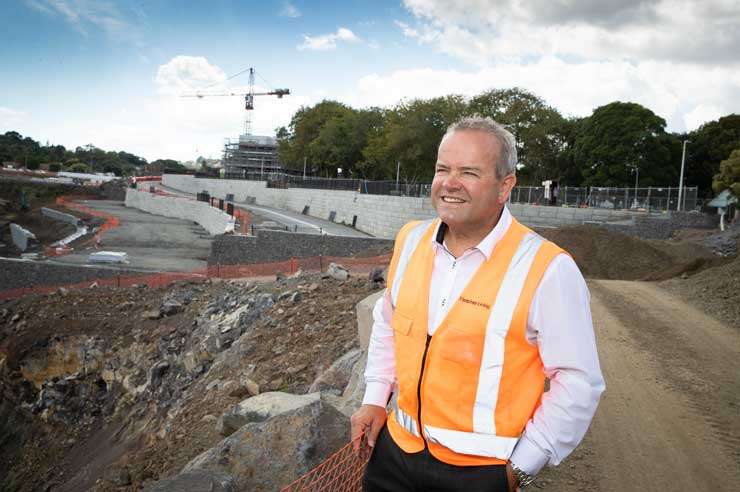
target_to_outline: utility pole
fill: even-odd
[[[686,151],[686,145],[691,142],[688,140],[684,140],[683,145],[681,165],[680,175],[678,196],[677,209],[678,211],[682,210],[683,181],[684,177],[684,171]]]
[[[396,189],[398,192],[399,187],[399,183],[400,167],[400,160],[398,160],[397,162],[397,166],[396,185]]]
[[[308,157],[304,156],[303,171],[303,180],[307,179],[306,178],[306,164],[307,158]]]
[[[632,168],[636,175],[635,186],[635,194],[633,204],[634,202],[634,208],[638,207],[638,193],[639,171],[639,167],[635,164]]]

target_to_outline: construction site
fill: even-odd
[[[406,221],[434,216],[428,198],[376,196],[344,191],[268,188],[265,182],[165,175],[164,179],[96,188],[54,185],[16,178],[2,180],[2,257],[0,261],[0,489],[9,491],[266,490],[358,490],[364,460],[348,451],[349,417],[361,402],[372,305],[382,292],[396,230]],[[737,490],[740,486],[740,301],[740,261],[737,256],[740,227],[736,221],[721,232],[715,216],[692,213],[655,213],[510,204],[513,215],[571,253],[587,280],[602,369],[608,386],[585,440],[559,467],[545,469],[532,487],[547,490]],[[24,252],[12,239],[11,223],[27,232]]]

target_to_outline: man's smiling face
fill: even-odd
[[[511,175],[502,179],[497,179],[495,166],[500,154],[500,145],[494,136],[478,130],[458,130],[444,138],[440,145],[432,188],[432,202],[438,215],[453,231],[472,232],[490,228],[496,223],[508,196],[511,187],[515,178]]]

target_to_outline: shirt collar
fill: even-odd
[[[487,260],[490,258],[495,246],[507,231],[512,221],[512,216],[507,206],[504,206],[499,220],[492,230],[484,237],[478,245],[473,248],[478,250],[485,256]],[[440,221],[432,237],[432,243],[435,248],[443,246],[444,236],[448,226],[443,222]]]

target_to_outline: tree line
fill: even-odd
[[[39,169],[41,165],[48,165],[51,172],[65,171],[86,173],[95,172],[111,172],[118,176],[131,176],[148,164],[147,160],[139,156],[123,151],[106,151],[91,144],[76,147],[73,151],[61,145],[43,145],[29,137],[24,137],[16,131],[9,131],[4,134],[0,134],[0,162],[14,162],[22,165],[31,170]],[[175,172],[185,172],[187,168],[174,159],[157,159],[150,164],[156,165],[161,164],[165,169]]]
[[[552,179],[569,186],[633,186],[639,173],[639,186],[678,186],[683,141],[688,139],[684,184],[698,187],[702,196],[711,196],[713,177],[721,184],[720,163],[728,158],[733,150],[740,149],[740,114],[731,114],[707,123],[689,133],[666,132],[666,121],[649,109],[635,103],[617,101],[597,108],[587,117],[567,117],[532,93],[518,88],[489,90],[471,98],[456,95],[404,101],[391,108],[356,109],[336,101],[326,100],[298,110],[287,126],[276,129],[281,164],[292,170],[302,172],[305,164],[308,173],[316,176],[337,177],[339,168],[343,177],[379,180],[395,180],[398,168],[401,180],[409,182],[431,182],[438,143],[449,125],[463,116],[475,114],[491,117],[506,126],[516,136],[519,156],[518,183],[525,185],[540,185],[543,180]]]

